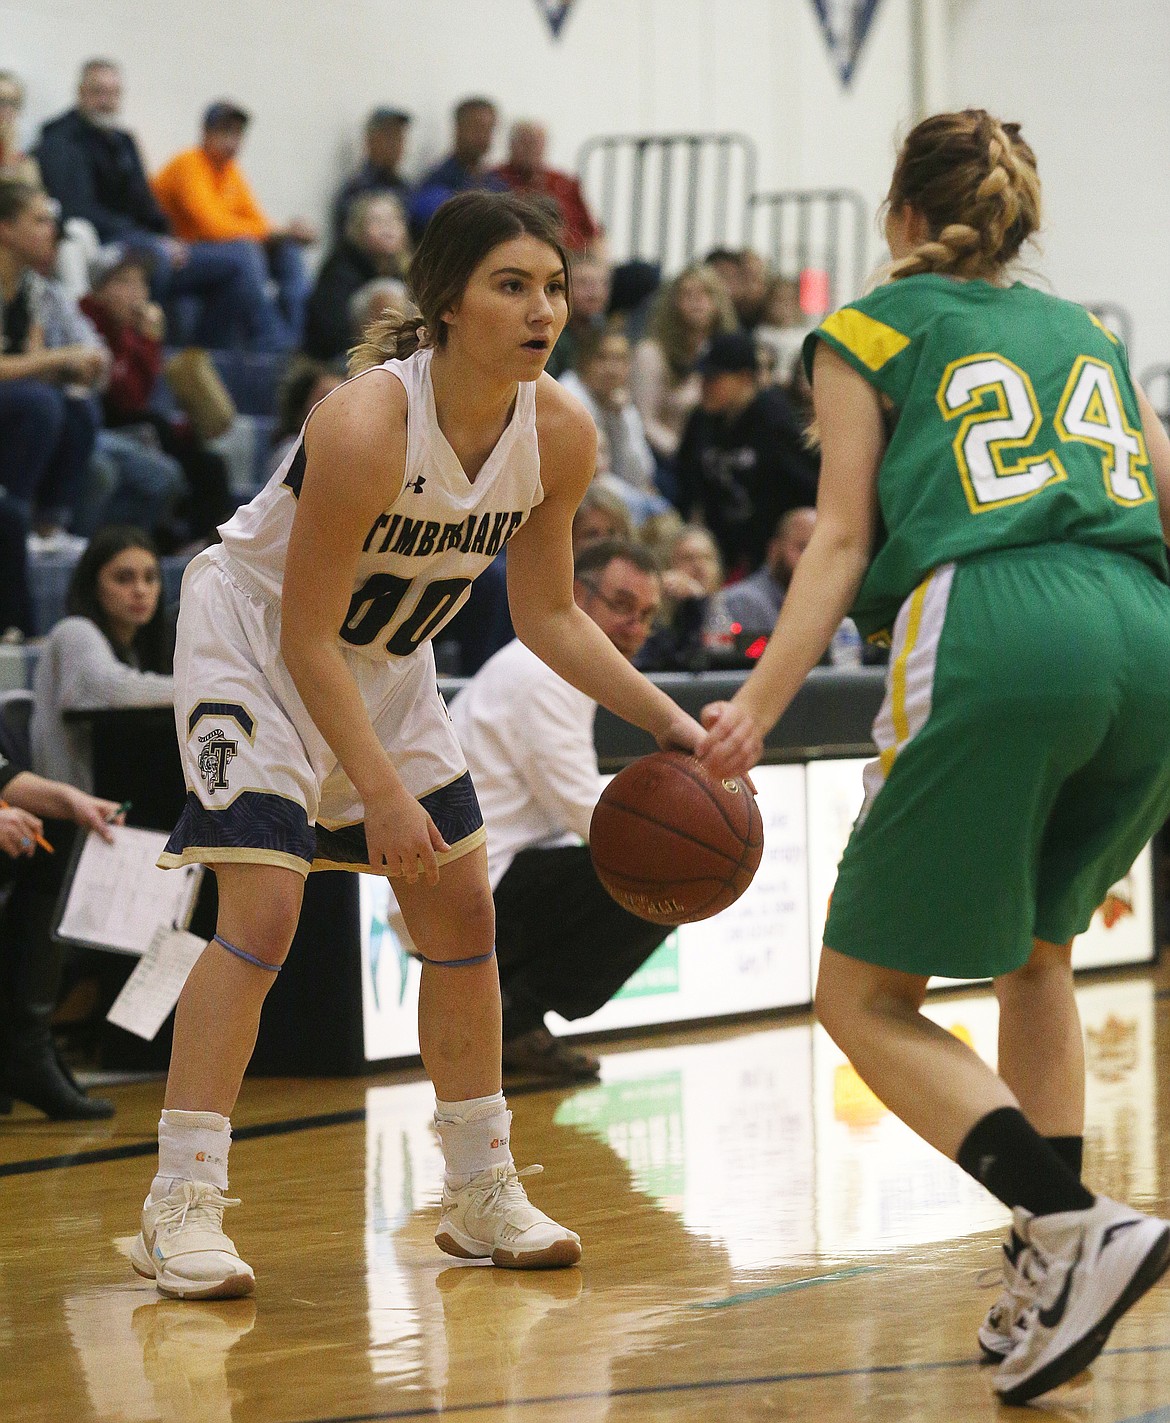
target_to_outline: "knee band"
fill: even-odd
[[[496,954],[496,948],[494,944],[492,949],[485,954],[454,960],[441,960],[429,958],[419,952],[418,957],[426,964],[439,967],[461,967],[479,964],[489,960]]]
[[[261,969],[275,974],[280,972],[282,965],[269,963],[258,957],[254,956],[232,944],[217,933],[213,937],[212,942],[217,943],[229,953],[246,962]]]

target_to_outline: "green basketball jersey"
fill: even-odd
[[[1135,554],[1169,582],[1166,554],[1136,399],[1123,346],[1083,308],[1019,283],[1007,288],[927,273],[889,283],[832,314],[806,341],[804,355],[810,374],[817,340],[824,340],[890,401],[891,435],[879,472],[880,540],[851,614],[865,636],[883,641],[902,603],[933,567],[990,550],[1065,541],[1115,548]]]

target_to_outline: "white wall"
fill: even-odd
[[[1155,0],[950,0],[949,93],[954,105],[977,104],[1019,122],[1037,154],[1047,208],[1041,268],[1060,294],[1082,301],[1117,300],[1131,312],[1136,328],[1131,357],[1134,373],[1170,357],[1170,4]]]
[[[197,140],[198,115],[212,97],[235,97],[255,114],[243,160],[262,201],[276,219],[300,212],[320,218],[342,169],[355,155],[357,129],[375,103],[398,103],[416,113],[408,164],[415,171],[443,154],[448,141],[450,105],[469,92],[484,92],[498,99],[505,117],[541,116],[552,125],[554,162],[573,169],[582,141],[599,133],[680,130],[743,130],[759,145],[761,187],[830,184],[861,188],[874,209],[887,179],[896,134],[909,115],[909,0],[884,0],[851,90],[841,90],[808,0],[579,0],[557,43],[532,0],[204,0],[195,7],[172,0],[10,0],[0,4],[0,65],[20,72],[29,86],[28,132],[71,103],[79,61],[105,53],[123,62],[127,84],[125,121],[137,132],[150,167]]]
[[[887,181],[896,139],[912,119],[910,13],[926,9],[944,38],[929,49],[935,69],[926,88],[933,99],[982,105],[1021,120],[1039,155],[1049,211],[1042,266],[1059,292],[1083,300],[1118,299],[1136,318],[1135,369],[1170,356],[1170,84],[1170,5],[1152,0],[884,0],[852,88],[842,90],[807,0],[579,0],[556,43],[532,0],[204,0],[196,7],[169,0],[0,0],[0,65],[21,73],[29,84],[28,131],[70,104],[79,61],[105,52],[123,61],[127,80],[127,117],[153,167],[195,140],[200,111],[211,97],[233,96],[255,112],[244,163],[272,216],[323,216],[339,175],[355,156],[359,123],[375,102],[399,103],[416,113],[408,165],[416,171],[445,151],[451,103],[471,91],[496,96],[506,117],[537,116],[551,123],[554,161],[573,168],[582,141],[600,132],[741,129],[759,146],[759,186],[838,185],[859,188],[874,211]]]

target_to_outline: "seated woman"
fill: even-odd
[[[641,417],[629,394],[630,362],[630,343],[623,330],[611,328],[589,333],[581,342],[577,368],[563,373],[559,382],[583,403],[598,432],[597,479],[625,499],[635,523],[671,507],[654,486],[656,464]]]
[[[389,192],[370,192],[355,199],[348,208],[343,236],[323,262],[306,309],[303,349],[308,355],[325,362],[343,356],[355,342],[350,328],[349,301],[358,290],[377,277],[403,278],[409,262],[409,236],[404,212],[397,198]]]
[[[672,540],[663,572],[664,618],[645,643],[635,662],[642,670],[696,672],[718,667],[740,667],[746,665],[736,640],[734,621],[729,613],[723,583],[723,569],[718,546],[709,531],[698,525],[684,525]]]
[[[46,640],[35,672],[31,739],[33,767],[40,774],[91,791],[93,780],[90,730],[86,725],[65,720],[68,710],[171,705],[173,697],[172,659],[173,637],[161,604],[161,572],[157,554],[148,536],[138,529],[114,526],[99,531],[90,542],[74,570],[67,599],[68,616],[55,626]]]
[[[642,418],[647,436],[661,468],[669,468],[678,450],[687,418],[701,397],[701,382],[696,368],[699,352],[715,333],[735,330],[736,320],[726,288],[716,273],[702,264],[689,267],[661,289],[651,313],[647,335],[634,347],[630,379],[632,398]]]

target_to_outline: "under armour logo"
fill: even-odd
[[[412,481],[405,482],[404,488],[418,494],[422,492],[427,478],[423,475],[419,475]]]

